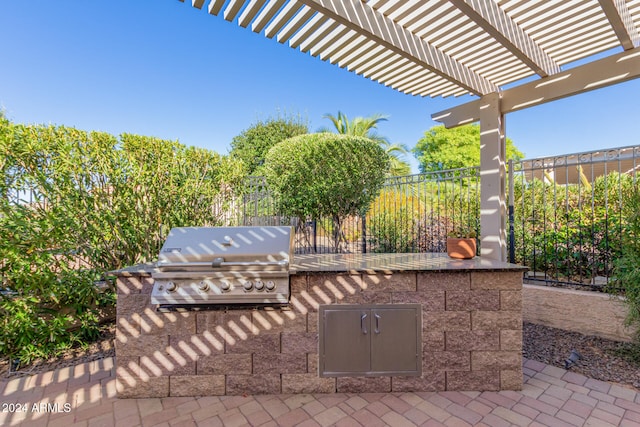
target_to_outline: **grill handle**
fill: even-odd
[[[277,266],[281,267],[288,266],[289,264],[288,260],[275,261],[243,262],[224,262],[222,258],[216,258],[211,262],[182,262],[174,263],[162,261],[159,261],[157,265],[161,268],[173,268],[196,267],[211,267],[216,268],[234,266],[242,266],[246,267],[255,266]]]

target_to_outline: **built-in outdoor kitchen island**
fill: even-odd
[[[116,367],[119,397],[143,397],[307,393],[472,390],[516,390],[522,388],[522,267],[485,259],[453,260],[445,254],[424,253],[420,254],[350,254],[294,255],[290,267],[290,291],[288,304],[233,304],[199,306],[192,309],[160,310],[151,300],[156,264],[145,264],[117,271],[117,293]]]

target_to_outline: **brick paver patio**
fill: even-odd
[[[380,426],[513,426],[640,426],[640,393],[625,387],[592,379],[569,371],[529,360],[524,361],[525,384],[522,391],[352,394],[302,395],[272,395],[192,398],[176,397],[157,399],[116,399],[114,360],[110,358],[50,372],[0,382],[1,402],[0,425],[5,426],[141,426],[361,426],[371,427]]]

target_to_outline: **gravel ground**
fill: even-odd
[[[528,323],[524,323],[523,340],[523,356],[529,359],[564,368],[566,360],[574,348],[583,358],[569,369],[595,379],[619,383],[640,390],[640,350],[637,350],[635,362],[621,354],[632,352],[631,344],[618,342]],[[74,349],[55,359],[37,361],[31,365],[20,367],[17,372],[9,372],[7,360],[0,361],[0,379],[4,379],[33,374],[115,355],[114,344],[115,326],[111,323],[103,329],[100,340],[83,349]]]
[[[565,368],[565,361],[570,355],[572,350],[576,350],[582,357],[570,370],[595,379],[623,384],[640,390],[640,348],[633,349],[633,345],[581,334],[524,322],[523,341],[523,353],[524,357],[555,366]],[[629,355],[635,351],[635,359]]]

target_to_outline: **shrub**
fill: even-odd
[[[231,161],[207,150],[186,147],[176,142],[126,134],[118,138],[105,133],[89,133],[66,127],[17,125],[0,118],[0,306],[0,354],[27,362],[31,359],[54,353],[97,334],[99,307],[115,302],[113,292],[98,293],[93,282],[105,278],[106,271],[154,259],[169,229],[175,226],[219,224],[220,219],[212,208],[229,202],[229,185],[239,178],[239,162]]]
[[[271,148],[266,156],[264,170],[268,185],[273,190],[279,211],[286,215],[297,217],[303,222],[309,217],[313,219],[328,217],[333,221],[333,244],[336,252],[342,251],[341,244],[344,240],[342,225],[347,216],[360,214],[370,203],[382,185],[389,160],[383,149],[372,140],[362,137],[325,133],[317,133],[297,136],[286,140]]]
[[[620,256],[616,259],[614,269],[615,279],[609,289],[610,291],[624,295],[626,304],[628,308],[628,315],[626,319],[626,324],[635,328],[636,334],[636,341],[640,346],[640,190],[640,186],[636,185],[624,193],[625,201],[623,215],[626,220],[623,242]]]
[[[629,175],[613,172],[607,175],[598,177],[589,186],[573,184],[562,186],[536,179],[529,182],[516,181],[515,190],[515,211],[516,261],[524,263],[534,270],[547,272],[550,276],[572,281],[599,276],[610,276],[613,260],[619,256],[622,245],[621,237],[626,220],[622,213],[622,209],[626,202],[620,197],[632,186],[632,179]]]
[[[417,244],[417,225],[419,221],[419,202],[416,198],[409,195],[391,190],[383,190],[371,205],[366,218],[368,240],[374,252],[389,253],[402,253],[415,251]]]

